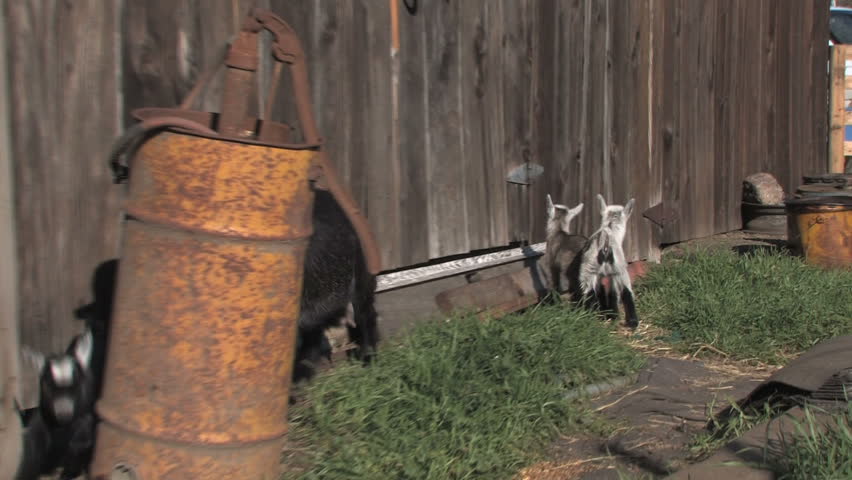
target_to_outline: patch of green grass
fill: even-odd
[[[782,414],[790,405],[781,401],[770,398],[763,403],[744,409],[735,403],[731,404],[731,413],[724,419],[717,418],[711,413],[707,429],[693,436],[689,447],[691,454],[690,461],[699,461],[736,438],[740,437],[755,426],[770,420]],[[716,405],[712,403],[707,407],[710,412],[714,411]]]
[[[769,363],[783,363],[785,358],[805,350],[821,340],[852,332],[852,271],[826,271],[804,264],[800,259],[778,252],[764,251],[743,255],[727,250],[689,250],[680,258],[666,260],[660,265],[652,269],[639,285],[637,294],[640,312],[654,324],[672,332],[667,340],[687,351],[696,351],[699,345],[709,345],[734,358],[758,360]]]
[[[844,479],[852,478],[852,401],[845,412],[829,415],[826,420],[818,418],[816,413],[824,413],[814,407],[804,407],[805,416],[803,420],[795,422],[795,433],[783,441],[779,451],[769,456],[769,466],[776,474],[777,480]]]
[[[292,409],[291,433],[311,447],[313,466],[302,478],[344,479],[351,478],[431,479],[507,478],[536,458],[543,447],[559,433],[595,428],[595,415],[578,403],[562,399],[566,389],[630,373],[639,368],[644,360],[621,342],[597,316],[569,306],[536,308],[530,312],[482,322],[470,317],[431,322],[417,327],[397,345],[387,346],[369,368],[352,365],[339,367],[317,378],[307,389],[305,403]]]

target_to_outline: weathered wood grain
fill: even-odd
[[[0,65],[0,258],[4,258],[4,268],[0,269],[0,447],[3,458],[17,459],[21,448],[21,427],[17,419],[17,413],[12,407],[14,398],[20,398],[23,383],[18,358],[19,347],[18,302],[17,280],[18,274],[17,261],[18,257],[14,205],[14,180],[12,166],[11,147],[12,137],[8,114],[11,100],[7,83],[8,75],[8,63],[3,61]],[[12,461],[0,467],[0,478],[13,478],[18,465],[9,465]],[[6,25],[0,22],[0,52],[6,52]]]
[[[401,265],[401,248],[400,209],[399,200],[401,187],[399,157],[395,156],[392,140],[393,129],[391,47],[391,24],[387,0],[364,0],[367,44],[360,54],[368,66],[366,79],[368,108],[365,122],[360,125],[367,146],[364,158],[351,158],[351,162],[363,162],[365,170],[366,213],[381,248],[382,260],[385,265]],[[463,194],[464,189],[456,189]]]
[[[489,245],[507,245],[510,241],[509,188],[505,179],[505,145],[508,140],[506,136],[504,106],[504,85],[502,48],[505,28],[503,21],[505,15],[502,2],[484,2],[486,13],[485,17],[484,52],[481,59],[483,72],[483,105],[488,108],[483,110],[481,121],[485,132],[483,139],[488,175],[486,185],[488,200],[488,206],[472,206],[484,210],[490,217]]]
[[[98,263],[116,255],[119,241],[119,212],[120,188],[112,185],[105,158],[119,129],[121,110],[117,80],[120,65],[117,39],[120,33],[117,3],[90,0],[72,2],[4,2],[7,40],[6,60],[9,72],[10,110],[17,232],[19,305],[21,342],[41,351],[60,351],[82,324],[73,318],[72,310],[91,300],[90,278]]]
[[[648,88],[652,72],[650,68],[651,26],[649,21],[650,3],[634,2],[616,9],[617,2],[611,2],[608,6],[611,58],[623,60],[612,62],[609,86],[612,109],[610,120],[611,130],[609,146],[610,180],[613,192],[613,200],[622,204],[631,198],[635,198],[634,214],[630,220],[624,247],[628,258],[653,258],[655,245],[651,243],[650,221],[642,217],[642,212],[654,205],[661,194],[659,180],[655,178],[649,141],[651,104]]]
[[[412,265],[424,262],[430,258],[429,243],[429,228],[427,207],[430,187],[426,175],[427,152],[426,145],[428,126],[427,108],[428,104],[428,92],[424,70],[426,63],[426,19],[422,11],[413,15],[403,11],[400,15],[400,86],[399,125],[400,143],[399,154],[401,187],[399,200],[401,211],[400,225],[402,265]]]
[[[505,181],[499,170],[490,169],[487,153],[488,139],[488,113],[493,107],[485,102],[486,83],[493,80],[494,71],[488,69],[491,52],[487,43],[487,31],[490,26],[488,20],[488,4],[479,2],[461,2],[459,35],[460,71],[462,114],[460,131],[464,176],[465,208],[467,212],[468,248],[473,250],[491,247],[491,219],[505,211],[505,206],[491,201],[488,186]]]
[[[557,40],[559,33],[559,15],[554,15],[554,4],[550,2],[533,2],[535,29],[532,48],[533,76],[533,84],[532,137],[531,162],[544,167],[544,174],[529,187],[531,191],[529,210],[531,229],[531,238],[544,238],[546,223],[545,199],[549,193],[556,203],[563,203],[561,180],[559,176],[561,162],[555,155],[557,130],[558,126],[556,120],[557,106],[554,100],[560,89],[557,82],[559,46]]]
[[[465,182],[465,171],[463,167],[460,57],[459,30],[460,2],[425,2],[422,6],[422,13],[428,20],[426,24],[426,64],[424,75],[426,79],[428,131],[427,140],[426,176],[429,187],[428,204],[428,228],[430,258],[434,258],[468,251],[467,208],[463,186]]]
[[[556,20],[556,46],[552,66],[554,70],[555,84],[550,100],[554,104],[553,123],[553,151],[539,153],[546,171],[542,180],[545,192],[550,194],[561,203],[573,206],[581,202],[588,202],[585,192],[586,174],[585,138],[588,130],[585,115],[590,98],[587,92],[588,81],[588,53],[585,40],[589,7],[588,2],[577,2],[564,0],[556,4],[556,11],[548,13]],[[576,231],[591,233],[593,222],[598,220],[592,204],[586,203],[583,211],[575,223]],[[532,200],[539,207],[545,203],[545,196],[537,195]]]
[[[502,76],[502,106],[504,141],[504,163],[501,173],[503,180],[510,169],[529,162],[532,148],[532,123],[531,118],[533,93],[531,43],[533,24],[532,2],[528,0],[502,0],[501,4],[502,14],[502,39],[499,51],[501,56],[499,69],[496,74]],[[527,185],[507,184],[509,240],[515,242],[524,242],[530,239],[529,229],[530,207],[529,199],[530,189]]]

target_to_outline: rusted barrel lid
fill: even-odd
[[[831,173],[827,174],[823,174],[803,175],[803,183],[807,185],[812,184],[846,185],[852,185],[852,174],[838,173]]]
[[[818,209],[821,207],[845,207],[852,210],[852,195],[838,195],[834,196],[814,196],[802,198],[789,199],[784,203],[788,211],[792,210],[807,209]]]
[[[852,196],[852,184],[806,184],[798,187],[795,195],[797,198],[816,197],[851,196]]]

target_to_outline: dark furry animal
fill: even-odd
[[[94,448],[95,421],[94,406],[97,379],[93,376],[91,367],[93,342],[92,332],[87,328],[85,332],[75,338],[65,353],[43,358],[39,379],[39,406],[22,413],[21,418],[24,429],[24,443],[23,458],[16,478],[20,480],[37,479],[39,475],[49,474],[58,468],[60,472],[60,480],[73,479],[86,471]]]
[[[51,438],[50,429],[46,424],[38,407],[19,412],[21,422],[23,429],[23,437],[21,457],[14,480],[37,480],[44,471],[50,468],[46,461],[51,445]]]
[[[110,323],[114,301],[115,289],[117,282],[118,267],[119,263],[118,259],[111,259],[100,264],[94,272],[92,284],[93,302],[76,309],[74,313],[75,317],[84,321],[87,327],[92,333],[93,338],[92,359],[90,363],[93,376],[96,380],[95,389],[95,397],[100,396],[105,367]]]
[[[60,480],[72,479],[86,472],[93,453],[97,421],[93,406],[100,393],[105,365],[109,323],[112,307],[117,270],[117,260],[111,260],[101,264],[95,271],[93,282],[94,302],[76,310],[75,315],[87,323],[84,332],[72,339],[65,353],[46,357],[40,354],[30,353],[41,366],[39,380],[39,406],[22,412],[21,419],[24,430],[22,459],[15,478],[19,480],[31,480],[60,469]]]
[[[367,361],[374,354],[379,338],[374,300],[376,279],[367,269],[357,234],[343,211],[330,192],[316,189],[313,213],[313,234],[306,252],[300,317],[298,321],[298,335],[294,373],[294,381],[311,378],[316,363],[323,358],[330,358],[331,350],[325,332],[328,328],[341,325],[345,318],[349,340],[358,347],[351,352],[355,357]],[[346,312],[351,308],[351,318]]]

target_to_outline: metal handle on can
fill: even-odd
[[[115,141],[108,158],[113,175],[113,183],[121,183],[129,178],[129,164],[122,161],[125,155],[134,149],[143,138],[154,131],[167,128],[178,128],[206,135],[217,135],[215,131],[197,122],[188,119],[177,117],[159,117],[146,120],[127,129],[124,134]]]

